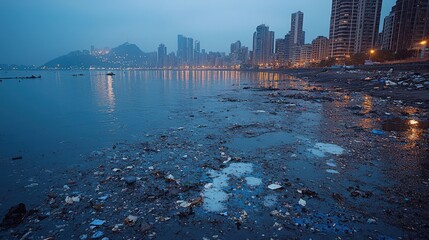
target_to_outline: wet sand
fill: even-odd
[[[112,143],[112,148],[95,150],[87,159],[89,167],[64,171],[64,182],[57,182],[45,189],[43,202],[26,202],[27,210],[31,210],[17,227],[8,227],[0,232],[0,238],[19,239],[26,234],[26,239],[101,239],[105,237],[112,239],[335,239],[343,238],[402,239],[424,239],[429,233],[428,199],[429,195],[428,131],[427,90],[419,90],[415,99],[408,99],[408,95],[388,90],[377,91],[362,80],[368,74],[324,72],[312,72],[292,73],[302,78],[281,79],[252,84],[243,82],[237,90],[227,91],[209,99],[218,103],[207,109],[204,99],[194,99],[195,105],[171,116],[188,120],[186,124],[155,132],[147,132],[141,141]]]

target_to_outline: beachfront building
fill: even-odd
[[[330,24],[330,30],[329,37],[330,41],[329,52],[329,56],[337,59],[338,60],[343,60],[349,57],[354,53],[355,41],[356,35],[358,0],[332,0],[332,8]]]
[[[391,17],[390,22],[393,26],[393,30],[389,29],[390,24],[385,31],[392,31],[392,36],[390,41],[386,48],[387,49],[397,52],[401,50],[416,48],[423,40],[429,41],[429,0],[397,0],[394,8],[392,8]]]
[[[263,24],[257,27],[256,30],[253,35],[253,50],[252,63],[255,65],[265,65],[270,63],[272,59],[274,51],[274,33],[273,31],[269,31],[269,27]]]
[[[329,39],[326,37],[322,36],[318,36],[317,38],[312,41],[312,56],[311,58],[313,62],[319,62],[322,60],[326,60],[328,57]]]
[[[380,19],[382,4],[382,0],[359,0],[358,3],[357,19],[356,34],[356,39],[354,53],[368,52],[376,47],[379,30]]]
[[[392,10],[389,15],[384,18],[383,30],[382,33],[383,37],[381,47],[381,49],[386,50],[390,50],[392,47],[393,38],[393,34],[395,22],[395,13],[394,8],[396,7],[393,7]]]
[[[382,0],[332,0],[332,7],[330,27],[330,37],[329,56],[341,61],[346,59],[357,53],[367,52],[371,49],[375,47],[378,36],[378,32],[382,2]]]

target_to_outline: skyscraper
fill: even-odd
[[[194,63],[196,66],[200,66],[201,64],[201,54],[200,45],[200,41],[196,40],[195,39],[194,55]]]
[[[329,55],[339,60],[343,60],[348,57],[349,57],[354,53],[356,33],[358,4],[360,0],[332,0],[332,8],[330,24],[330,34],[329,32],[330,44]]]
[[[192,65],[193,63],[194,50],[193,45],[193,40],[192,38],[188,38],[182,35],[178,35],[178,47],[177,54],[178,62],[179,66]]]
[[[295,45],[303,45],[305,41],[305,33],[303,30],[303,26],[304,14],[300,11],[297,12],[292,14],[291,17],[291,21],[290,40],[291,38],[290,44]]]
[[[397,0],[395,7],[393,8],[394,20],[394,24],[392,38],[392,44],[390,49],[396,52],[401,50],[414,48],[417,45],[423,40],[428,40],[429,36],[429,0]]]
[[[257,27],[255,32],[253,36],[253,64],[257,65],[262,64],[269,64],[273,55],[274,47],[274,33],[273,31],[269,31],[269,27],[263,24]]]
[[[380,17],[382,5],[382,0],[360,0],[358,3],[358,8],[356,34],[356,39],[354,53],[368,52],[371,49],[375,48],[378,36],[379,30]]]
[[[289,33],[290,35],[288,49],[289,47],[289,59],[292,63],[296,63],[300,58],[300,46],[304,45],[305,41],[305,33],[303,30],[303,26],[304,14],[300,11],[297,12],[292,14],[291,17],[291,29]]]
[[[393,7],[392,10],[389,15],[385,17],[383,26],[383,30],[382,35],[383,33],[381,49],[386,50],[390,50],[392,47],[393,38],[393,34],[395,22],[395,13],[394,8],[396,7]]]
[[[165,45],[164,44],[160,44],[158,48],[157,62],[157,66],[161,68],[165,66],[166,66],[167,49]]]

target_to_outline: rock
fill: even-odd
[[[18,203],[20,204],[14,206],[9,209],[2,221],[0,225],[0,227],[6,227],[4,228],[14,227],[20,224],[24,219],[27,213],[26,207],[25,204],[22,203]]]
[[[142,222],[140,226],[140,231],[143,233],[145,233],[151,229],[152,229],[152,225],[151,225],[146,222]]]
[[[137,181],[137,177],[133,176],[128,176],[124,177],[125,184],[126,182],[128,185],[132,185],[133,184]]]

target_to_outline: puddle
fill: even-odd
[[[343,148],[339,146],[334,144],[322,143],[316,143],[314,147],[315,148],[308,149],[309,152],[318,157],[325,157],[326,155],[326,153],[335,155],[339,155],[343,154],[344,150]]]
[[[270,133],[266,133],[262,135],[255,137],[245,138],[247,137],[238,137],[233,139],[227,146],[234,149],[239,149],[240,151],[245,152],[253,151],[257,149],[272,147],[279,146],[287,144],[293,144],[294,137],[290,133],[284,132],[274,132]]]
[[[387,131],[396,131],[398,132],[407,131],[411,129],[428,129],[429,127],[429,121],[421,121],[414,119],[413,119],[390,118],[383,121],[382,126],[382,130]]]
[[[229,195],[223,190],[229,186],[228,182],[232,176],[239,178],[243,177],[244,175],[249,174],[253,172],[253,164],[249,163],[232,163],[221,171],[209,170],[208,175],[213,178],[213,181],[209,188],[204,190],[203,194],[204,196],[204,209],[210,212],[218,212],[226,209],[225,202],[229,199]],[[247,184],[250,186],[257,186],[261,184],[262,180],[258,178],[252,177],[246,177]]]
[[[248,185],[252,187],[254,187],[258,186],[262,184],[262,180],[258,178],[252,177],[247,177],[245,178],[247,185]]]
[[[263,205],[266,207],[272,207],[276,205],[277,201],[278,201],[277,196],[273,195],[268,195],[264,197]]]

